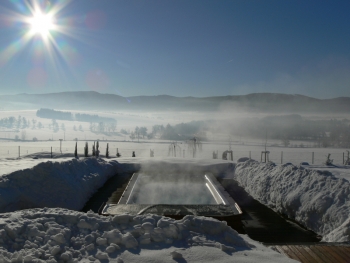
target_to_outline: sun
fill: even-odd
[[[53,17],[49,14],[45,14],[39,11],[37,11],[29,21],[30,27],[30,32],[33,34],[39,34],[43,37],[46,37],[50,32],[50,31],[54,29]]]

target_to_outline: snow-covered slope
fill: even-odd
[[[348,180],[336,177],[331,173],[327,171],[312,170],[292,165],[281,165],[277,166],[272,163],[265,164],[251,160],[236,164],[235,179],[244,187],[246,191],[256,199],[278,212],[284,214],[300,223],[310,229],[323,236],[323,241],[336,242],[350,241],[350,223],[349,219],[350,211],[350,184]]]

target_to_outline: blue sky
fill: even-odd
[[[45,40],[39,33],[28,36],[31,26],[23,20],[33,16],[29,6],[18,0],[9,0],[0,2],[0,64],[1,94],[38,93],[93,90],[103,93],[113,93],[125,96],[166,94],[183,97],[188,96],[199,97],[248,94],[258,92],[271,92],[306,95],[318,98],[330,98],[350,95],[350,1],[246,0],[237,1],[199,0],[114,0],[34,1],[45,12],[54,13],[53,18],[56,28],[50,31],[50,41]]]

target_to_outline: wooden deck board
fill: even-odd
[[[323,249],[327,251],[326,252],[330,254],[334,257],[336,261],[334,262],[345,263],[350,262],[348,261],[342,257],[340,253],[334,253],[335,249],[333,249],[328,246],[323,246]],[[340,249],[336,249],[338,250]],[[340,251],[336,251],[338,252]]]
[[[326,262],[333,263],[331,262],[336,262],[336,261],[327,250],[325,250],[324,246],[311,246],[311,248],[313,251],[317,250],[323,257],[323,258]]]
[[[349,263],[350,261],[350,254],[349,247],[339,247],[337,248],[333,248],[333,253],[337,253],[340,256],[345,260],[345,262]]]
[[[296,260],[301,261],[301,259],[299,259],[299,257],[292,251],[287,247],[289,246],[280,246],[284,253],[286,255],[291,258]]]
[[[309,253],[307,251],[303,246],[294,246],[306,259],[305,261],[301,261],[303,262],[314,263],[318,263],[317,259],[316,259]]]
[[[320,244],[314,243],[312,244],[303,244],[297,245],[291,244],[275,245],[271,246],[277,251],[291,258],[299,261],[303,263],[350,263],[350,246],[346,245],[338,244],[334,245],[330,244]]]
[[[295,255],[297,255],[299,261],[304,262],[302,261],[307,261],[308,259],[307,255],[304,255],[306,254],[302,252],[304,251],[301,251],[295,246],[290,245],[286,247],[290,248],[289,249],[293,251]],[[314,262],[312,263],[316,263],[318,262]]]
[[[274,246],[274,249],[281,254],[285,254],[283,250],[278,246]]]

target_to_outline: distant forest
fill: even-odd
[[[186,140],[190,139],[194,137],[198,138],[201,140],[206,140],[206,131],[208,130],[208,126],[207,122],[201,121],[193,121],[188,123],[181,123],[173,126],[169,124],[165,125],[167,126],[161,125],[155,125],[152,127],[152,131],[148,131],[147,127],[136,127],[135,130],[130,133],[130,137],[132,140],[140,138],[146,138],[150,139],[157,138],[167,140],[172,140],[177,141],[182,140]],[[120,131],[124,134],[128,133],[124,130]]]
[[[59,120],[75,121],[86,122],[116,122],[116,120],[112,118],[101,117],[97,115],[83,114],[78,113],[74,115],[70,112],[67,112],[59,111],[51,109],[42,108],[37,111],[36,116],[42,118],[52,119]]]
[[[329,120],[314,120],[306,119],[299,115],[293,114],[294,115],[271,116],[263,118],[247,118],[238,120],[222,122],[213,120],[209,121],[194,121],[187,123],[182,123],[175,125],[154,125],[149,132],[146,127],[137,127],[129,134],[132,140],[139,138],[146,138],[150,139],[155,138],[178,141],[181,140],[187,140],[191,138],[196,137],[202,140],[206,140],[206,134],[209,130],[213,134],[223,134],[239,136],[243,138],[251,138],[280,140],[280,145],[286,146],[290,146],[292,141],[307,141],[313,144],[314,147],[335,147],[350,148],[350,120],[346,119],[340,120],[333,119]],[[126,134],[126,130],[121,132]]]
[[[271,116],[259,119],[257,118],[244,119],[236,123],[230,127],[230,132],[233,134],[244,137],[259,138],[264,138],[281,140],[282,144],[289,146],[289,140],[297,140],[314,142],[314,146],[321,147],[331,147],[329,146],[349,148],[350,146],[350,121],[346,119],[340,120],[335,119],[327,120],[315,120],[305,119],[301,116],[296,114],[291,115]]]

